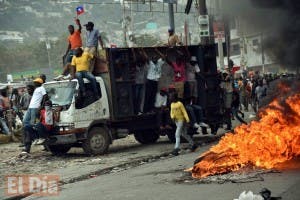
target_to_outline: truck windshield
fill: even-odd
[[[67,106],[71,104],[72,102],[72,101],[76,87],[77,82],[73,81],[69,81],[65,82],[58,82],[54,83],[46,84],[44,86],[50,99],[51,100],[53,105],[63,106]]]

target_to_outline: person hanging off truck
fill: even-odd
[[[184,86],[186,79],[186,63],[185,58],[187,54],[183,54],[182,52],[178,51],[176,51],[177,54],[175,62],[170,59],[169,58],[168,56],[163,54],[157,49],[156,48],[156,52],[161,56],[161,58],[165,61],[173,68],[174,72],[173,84],[174,84],[178,97],[178,98],[182,100],[184,96]]]
[[[86,89],[84,85],[84,81],[83,78],[85,78],[89,80],[91,84],[93,92],[95,98],[98,99],[100,98],[98,92],[97,86],[96,84],[96,80],[94,76],[89,70],[90,61],[94,58],[94,56],[88,52],[84,52],[82,48],[77,48],[76,50],[75,57],[73,57],[71,65],[72,66],[74,67],[76,71],[75,76],[76,77],[78,81],[79,87],[82,97],[85,97],[86,95]],[[70,79],[74,79],[74,74],[72,74]]]
[[[68,79],[70,77],[66,76],[72,69],[70,64],[77,48],[82,47],[81,31],[82,27],[79,19],[76,19],[75,21],[78,26],[78,28],[79,29],[75,30],[73,25],[69,25],[68,28],[68,30],[70,34],[68,37],[68,46],[66,52],[63,57],[63,62],[64,66],[62,74],[54,78],[54,80]]]
[[[146,61],[147,75],[146,86],[145,99],[144,106],[144,110],[143,110],[145,113],[154,111],[155,109],[155,99],[158,88],[158,84],[159,80],[161,77],[161,72],[162,66],[164,62],[160,57],[159,55],[154,55],[151,60],[144,50],[143,48],[142,50],[142,54],[144,58]]]
[[[55,115],[52,109],[52,102],[49,100],[47,100],[44,105],[41,109],[39,113],[40,117],[40,121],[38,123],[34,124],[28,124],[24,126],[24,149],[22,150],[22,154],[30,153],[31,147],[33,141],[40,138],[41,142],[38,144],[44,144],[50,141],[49,136],[53,134],[56,130],[54,125],[57,120],[58,120],[58,116]]]
[[[68,61],[69,62],[63,70],[62,75],[58,76],[53,80],[61,80],[69,71],[70,75],[70,79],[74,79],[76,77],[78,80],[79,88],[81,92],[82,97],[86,96],[86,92],[83,79],[84,78],[88,79],[91,83],[95,98],[99,99],[98,91],[96,84],[96,80],[93,74],[91,73],[93,70],[95,62],[95,58],[98,54],[98,40],[102,48],[104,48],[104,46],[98,29],[94,29],[94,22],[88,22],[85,26],[87,31],[86,34],[86,46],[83,52],[82,43],[80,34],[81,32],[81,25],[79,19],[76,19],[76,23],[78,24],[79,28],[78,30],[74,32],[74,26],[70,25],[68,26],[70,34],[69,39],[69,43],[67,52],[70,52]]]

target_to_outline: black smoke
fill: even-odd
[[[281,14],[273,17],[274,25],[270,31],[274,31],[269,36],[264,39],[264,45],[267,51],[273,59],[284,65],[289,68],[299,68],[300,64],[300,16],[300,0],[252,0],[254,6],[264,8],[267,10],[273,9],[279,10]]]
[[[300,66],[300,0],[225,0],[223,6],[224,15],[229,15],[233,17],[241,17],[243,20],[243,26],[248,26],[257,31],[255,32],[260,32],[264,33],[264,37],[263,44],[265,52],[275,61],[281,64],[283,67],[295,69],[299,70]]]

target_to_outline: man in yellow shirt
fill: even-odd
[[[176,156],[179,154],[180,148],[180,137],[182,136],[189,142],[191,151],[195,151],[195,150],[197,147],[192,138],[188,133],[187,135],[187,130],[186,123],[189,123],[190,120],[188,115],[184,106],[178,99],[178,95],[176,93],[171,104],[171,109],[170,113],[171,119],[175,121],[176,126],[176,130],[175,135],[176,141],[174,149],[172,153],[172,154]]]
[[[95,78],[89,70],[89,67],[90,61],[93,57],[93,55],[87,52],[83,52],[82,48],[78,48],[77,47],[75,57],[74,55],[71,64],[71,66],[75,67],[76,71],[75,76],[78,80],[79,88],[81,92],[82,96],[86,96],[86,89],[84,85],[84,81],[83,78],[85,78],[89,80],[91,84],[93,91],[96,96],[96,99],[100,98],[99,97]]]

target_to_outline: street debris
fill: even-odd
[[[264,200],[262,196],[260,195],[253,194],[253,192],[251,191],[245,192],[247,191],[243,191],[239,196],[239,198],[237,199],[233,199],[236,200]]]
[[[279,200],[283,198],[279,197],[271,197],[271,191],[269,189],[265,188],[263,188],[260,192],[259,194],[255,194],[251,191],[245,192],[247,191],[244,191],[240,194],[238,199],[233,199],[236,200]]]

